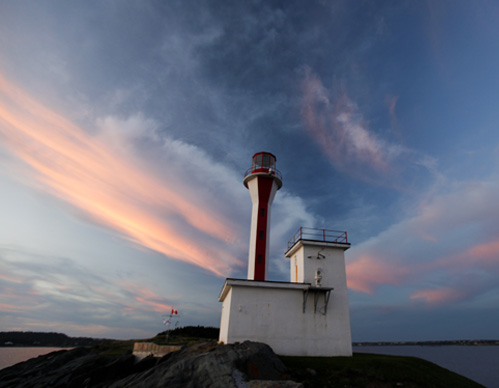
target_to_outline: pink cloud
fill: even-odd
[[[486,270],[496,267],[499,268],[499,241],[493,240],[492,241],[475,245],[460,254],[446,256],[435,261],[434,266],[435,268],[446,269],[453,271],[462,271],[471,268]]]
[[[12,289],[4,289],[2,293],[0,293],[0,299],[5,303],[0,303],[0,311],[7,312],[18,312],[31,310],[36,309],[39,305],[39,298],[33,298],[29,292],[27,293],[22,290]]]
[[[121,285],[133,294],[136,301],[140,303],[139,307],[144,307],[151,308],[153,311],[161,313],[168,313],[174,307],[170,304],[164,303],[164,297],[161,296],[149,289],[129,282],[125,282]]]
[[[348,288],[370,294],[374,293],[375,288],[382,285],[397,285],[402,283],[406,278],[410,271],[409,268],[391,264],[383,260],[366,255],[356,258],[355,261],[348,263],[346,267]]]
[[[395,285],[401,288],[414,290],[410,299],[433,305],[458,302],[475,298],[497,289],[496,279],[499,272],[499,240],[497,236],[497,218],[499,185],[495,182],[464,182],[452,184],[446,181],[445,190],[440,191],[435,190],[429,191],[419,206],[410,211],[408,216],[362,244],[355,246],[349,251],[351,263],[347,265],[348,284],[350,288],[368,293],[374,293],[377,287],[384,284]]]
[[[27,309],[26,307],[22,307],[18,305],[12,305],[8,304],[0,303],[0,312],[19,312],[23,311]]]
[[[171,258],[187,262],[208,270],[220,276],[226,275],[230,266],[236,266],[240,263],[221,246],[237,239],[232,222],[208,206],[204,206],[202,199],[196,200],[196,194],[191,190],[183,192],[178,184],[159,179],[140,161],[129,155],[124,155],[38,102],[0,75],[0,133],[4,146],[30,167],[32,174],[27,180],[37,182],[40,188],[80,209],[92,218],[137,244],[162,253]],[[206,241],[215,241],[211,245]]]
[[[440,305],[455,302],[462,300],[467,296],[466,293],[461,290],[460,291],[452,288],[439,288],[435,289],[427,289],[415,291],[410,297],[413,300],[422,300],[429,304],[436,305]]]
[[[367,125],[362,119],[354,103],[350,100],[345,91],[341,90],[340,96],[332,101],[329,93],[317,76],[307,69],[306,76],[302,83],[303,96],[302,113],[307,130],[322,148],[324,152],[334,164],[338,168],[363,175],[362,169],[371,169],[379,173],[386,172],[389,168],[390,152],[396,151],[387,149],[387,145],[377,139],[375,135],[369,132]]]
[[[0,279],[8,282],[20,284],[22,283],[22,281],[12,276],[11,276],[4,274],[0,274]]]
[[[492,265],[499,266],[499,240],[495,240],[484,244],[479,244],[468,250],[468,254],[473,262],[478,263],[476,262],[486,265]]]

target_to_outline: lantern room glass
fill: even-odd
[[[275,169],[276,163],[276,158],[273,154],[265,152],[259,152],[261,153],[256,153],[253,157],[252,165],[252,169],[253,171],[263,169]]]

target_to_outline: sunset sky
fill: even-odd
[[[2,0],[0,12],[0,330],[57,331],[70,335],[116,338],[148,338],[165,329],[163,318],[175,307],[181,325],[219,325],[221,306],[217,298],[226,277],[246,278],[251,199],[241,180],[254,152],[271,151],[283,176],[283,188],[277,193],[272,210],[269,280],[289,280],[289,264],[284,256],[287,241],[300,226],[345,230],[352,245],[346,255],[353,341],[475,339],[499,339],[499,4],[495,1],[244,1],[27,1]]]

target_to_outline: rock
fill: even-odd
[[[111,358],[103,356],[90,349],[78,348],[72,350],[55,352],[0,370],[0,388],[11,387],[35,388],[40,387],[83,387],[104,386],[108,383],[126,376],[133,370],[135,359],[130,353]]]
[[[138,374],[119,381],[110,386],[114,388],[127,387],[149,387],[158,386],[194,388],[223,387],[243,388],[248,386],[247,381],[256,379],[279,380],[287,374],[287,370],[268,345],[248,341],[241,344],[218,346],[208,350],[199,352],[199,348],[187,348],[178,352],[172,353],[162,358],[158,364],[144,374]]]
[[[293,388],[302,386],[285,380],[290,378],[284,365],[268,345],[251,342],[245,342],[240,344],[228,345],[216,345],[212,343],[203,343],[194,345],[169,354],[160,359],[152,357],[145,358],[138,363],[131,353],[111,357],[105,350],[80,348],[52,353],[0,370],[0,388],[17,387],[23,388],[54,387],[66,387],[75,388],[84,387],[101,388],[108,387],[119,388],[132,387],[215,388],[219,387],[238,388],[260,387]]]
[[[307,373],[308,373],[312,376],[316,376],[317,374],[317,373],[314,369],[310,368],[308,368],[306,369]]]
[[[303,384],[288,380],[284,381],[277,381],[257,380],[253,380],[249,382],[249,384],[248,388],[304,388]]]

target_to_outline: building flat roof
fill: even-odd
[[[299,290],[303,291],[314,290],[316,291],[319,288],[311,286],[311,283],[301,283],[278,281],[259,281],[244,279],[227,278],[221,291],[219,297],[219,302],[222,302],[225,298],[230,288],[234,286],[239,287],[265,288],[278,289]],[[332,288],[320,287],[320,289],[325,291],[332,290]]]

